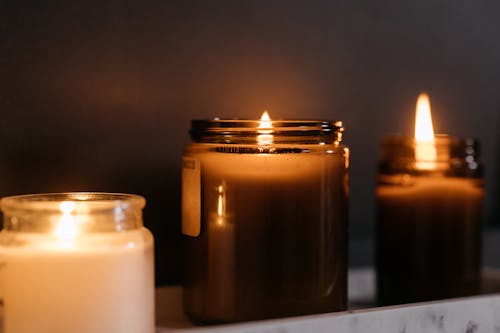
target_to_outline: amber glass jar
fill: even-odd
[[[340,122],[316,121],[273,121],[271,127],[263,129],[260,121],[230,120],[194,120],[190,131],[193,142],[185,148],[183,159],[183,229],[185,236],[185,256],[184,307],[188,315],[195,321],[209,323],[241,321],[342,310],[346,309],[347,283],[347,245],[348,149],[341,144],[342,126]]]
[[[482,205],[484,193],[483,186],[483,168],[479,156],[479,149],[477,141],[446,136],[437,136],[434,143],[435,157],[431,160],[415,160],[417,144],[413,138],[398,136],[385,137],[382,143],[382,152],[379,167],[377,192],[377,272],[378,300],[380,305],[397,304],[471,295],[480,291],[481,245],[480,238]]]

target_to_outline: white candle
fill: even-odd
[[[64,212],[59,217],[60,221],[50,232],[23,232],[8,230],[3,230],[0,236],[1,284],[3,288],[4,316],[4,333],[135,333],[139,332],[150,333],[154,332],[154,291],[153,238],[146,229],[141,227],[118,232],[114,231],[91,233],[81,232],[77,227],[75,234],[73,227],[78,219],[71,221]],[[83,219],[93,219],[90,214]],[[15,241],[9,243],[9,237]]]

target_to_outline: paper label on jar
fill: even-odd
[[[196,237],[200,235],[201,215],[201,188],[200,161],[192,157],[183,157],[182,162],[183,162],[182,175],[182,233],[186,235]]]

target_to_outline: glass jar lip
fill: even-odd
[[[250,142],[255,138],[263,134],[273,136],[276,143],[292,142],[302,137],[313,138],[312,141],[331,142],[341,142],[344,129],[342,121],[320,120],[307,119],[303,120],[271,120],[265,123],[271,126],[262,127],[262,122],[259,120],[237,119],[223,119],[215,118],[213,119],[196,119],[191,121],[190,135],[194,141],[199,142],[235,143]]]
[[[61,192],[59,193],[47,193],[18,195],[5,197],[0,200],[0,207],[3,212],[22,211],[61,212],[67,210],[73,214],[86,213],[84,214],[102,211],[110,211],[130,209],[143,209],[146,203],[145,198],[139,195],[122,193],[90,192]]]
[[[444,174],[456,176],[479,177],[483,174],[482,164],[480,154],[480,143],[476,138],[458,137],[445,134],[435,134],[434,141],[419,143],[414,137],[394,134],[384,136],[381,143],[381,149],[379,163],[379,172],[386,174],[404,173],[409,174]],[[430,154],[418,155],[419,152],[429,152]]]
[[[462,144],[469,145],[478,144],[478,139],[471,137],[460,137],[452,135],[447,134],[443,134],[437,133],[434,137],[434,144],[438,145],[442,144],[443,145],[447,144],[451,145]],[[412,145],[417,143],[416,139],[412,136],[400,134],[389,134],[382,137],[382,144],[412,144]]]
[[[213,119],[195,119],[191,121],[191,131],[211,130],[216,131],[221,131],[229,129],[243,131],[263,129],[260,128],[261,122],[260,120],[241,119],[223,119],[215,118]],[[340,121],[305,119],[305,120],[284,119],[282,120],[270,120],[269,123],[273,126],[269,128],[267,126],[265,130],[276,130],[276,131],[285,129],[293,131],[294,130],[301,130],[305,131],[310,130],[320,130],[328,132],[344,129],[341,121]]]
[[[464,155],[474,155],[479,156],[481,151],[480,143],[477,138],[469,137],[459,137],[446,134],[435,134],[434,141],[423,144],[430,144],[436,147],[441,152],[445,151],[450,154],[459,156]],[[407,154],[418,148],[419,144],[415,138],[411,136],[396,134],[391,135],[387,135],[382,138],[381,145],[381,149],[405,149]]]
[[[382,144],[386,143],[413,144],[417,143],[416,139],[412,136],[400,134],[390,134],[384,136],[382,140]],[[434,144],[448,144],[453,142],[457,142],[463,140],[463,139],[453,136],[446,134],[435,134],[434,139]]]

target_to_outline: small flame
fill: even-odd
[[[264,111],[259,122],[259,124],[258,129],[259,127],[258,133],[262,133],[256,137],[259,145],[265,145],[272,144],[273,142],[273,135],[271,135],[272,131],[272,122],[270,117],[267,111]]]
[[[416,167],[419,169],[434,169],[436,165],[437,154],[434,139],[434,132],[432,123],[431,110],[429,96],[423,92],[418,98],[416,107],[415,130],[415,139],[416,143],[415,152]]]
[[[65,240],[70,240],[75,238],[78,234],[78,230],[74,216],[72,214],[75,208],[75,203],[70,201],[65,201],[60,203],[60,210],[62,214],[58,223],[53,233],[59,238]]]
[[[431,110],[429,97],[426,93],[421,93],[418,98],[416,108],[415,136],[415,139],[419,142],[432,142],[434,139],[434,133],[431,115]]]
[[[272,125],[270,117],[268,112],[266,111],[264,111],[261,117],[260,121],[259,128],[272,128]]]

